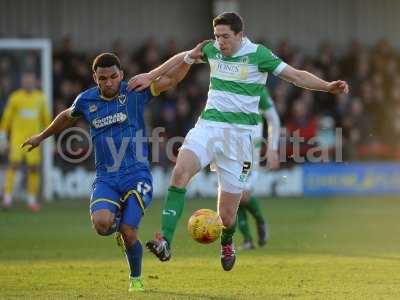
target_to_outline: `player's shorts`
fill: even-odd
[[[259,169],[258,167],[254,167],[249,176],[247,181],[245,185],[245,190],[248,191],[253,191],[254,187],[256,186],[259,175]]]
[[[29,152],[25,149],[21,149],[21,143],[22,145],[23,141],[19,142],[20,141],[13,141],[10,143],[9,156],[9,162],[14,163],[21,163],[25,161],[25,163],[29,166],[36,166],[40,165],[41,161],[41,153],[40,148],[37,148]]]
[[[107,209],[116,215],[121,214],[121,224],[126,224],[134,228],[138,228],[142,217],[146,208],[149,206],[152,200],[152,179],[149,171],[142,172],[144,171],[135,172],[127,171],[111,175],[101,175],[97,176],[93,184],[93,190],[90,202],[90,212],[93,213],[101,209]]]
[[[241,193],[245,188],[246,183],[253,164],[252,153],[252,131],[244,129],[230,128],[222,128],[214,126],[208,122],[200,119],[194,128],[189,131],[181,148],[191,150],[198,158],[202,168],[210,164],[211,170],[217,172],[218,178],[219,188],[223,191],[231,193]]]

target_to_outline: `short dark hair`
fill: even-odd
[[[224,12],[213,19],[213,27],[217,26],[218,25],[229,25],[232,31],[236,32],[234,33],[236,34],[244,30],[244,26],[242,17],[238,14],[234,12]]]
[[[112,53],[102,53],[96,57],[93,62],[92,67],[93,72],[95,72],[98,67],[104,68],[111,67],[115,65],[119,69],[121,69],[121,66],[119,58],[114,54]]]

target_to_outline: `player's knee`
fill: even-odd
[[[104,236],[106,236],[110,234],[110,227],[112,226],[112,222],[104,221],[100,221],[96,223],[94,223],[94,225],[95,229],[98,234]]]
[[[135,229],[127,225],[123,224],[122,223],[120,230],[121,233],[124,241],[125,247],[128,248],[134,244],[138,239],[138,234],[137,229]]]
[[[184,166],[180,165],[176,165],[173,170],[171,184],[177,187],[185,187],[189,181],[191,176]]]
[[[93,225],[96,231],[99,235],[101,235],[105,236],[110,234],[110,229],[113,223],[113,218],[109,217],[98,217],[94,216],[93,218],[92,216]]]

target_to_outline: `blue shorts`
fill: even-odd
[[[121,214],[121,224],[126,224],[134,228],[138,228],[142,217],[146,208],[149,206],[152,200],[152,178],[149,171],[139,171],[137,172],[127,172],[118,174],[97,176],[93,184],[93,189],[90,202],[90,210],[91,214],[100,209],[107,209],[116,215]]]

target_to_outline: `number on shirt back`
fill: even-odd
[[[138,182],[137,186],[137,190],[140,194],[145,195],[150,191],[151,191],[151,186],[145,182]]]

